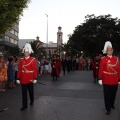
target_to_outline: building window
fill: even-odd
[[[8,41],[9,43],[10,39],[8,36],[7,36],[5,36],[5,41]]]
[[[14,40],[14,44],[18,44],[18,41],[16,40]]]
[[[54,50],[54,53],[56,53],[56,50]]]
[[[18,36],[18,32],[16,31],[14,31],[15,36]]]
[[[13,29],[9,32],[13,34],[14,34],[14,30]]]
[[[8,31],[12,34],[13,34],[18,37],[18,32],[13,29],[10,31]]]
[[[10,42],[13,43],[14,43],[14,39],[12,38],[10,38]]]

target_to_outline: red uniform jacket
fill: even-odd
[[[58,64],[55,62],[51,64],[52,69],[51,74],[51,76],[59,76]]]
[[[119,61],[117,57],[113,56],[111,58],[108,56],[106,56],[102,58],[101,59],[99,71],[99,73],[98,77],[102,79],[102,83],[108,85],[113,85],[118,84],[118,80],[120,79],[120,65]]]
[[[60,75],[61,69],[61,61],[62,60],[58,59],[56,61],[56,66],[58,70],[58,77]]]
[[[21,83],[22,84],[26,84],[31,83],[29,82],[35,78],[37,78],[37,70],[36,59],[32,57],[30,57],[27,59],[24,58],[20,59],[19,64],[17,78],[19,78]]]
[[[100,58],[96,59],[96,56],[92,62],[93,73],[93,77],[98,77],[98,74],[100,62]]]

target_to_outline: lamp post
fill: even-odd
[[[48,56],[48,14],[45,14],[45,15],[47,18],[47,26],[46,39],[46,59]]]

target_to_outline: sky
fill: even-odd
[[[84,22],[86,14],[87,15],[95,14],[95,16],[111,14],[113,18],[117,17],[120,18],[120,0],[31,0],[31,2],[32,3],[28,4],[28,8],[23,11],[23,16],[21,16],[21,19],[19,25],[19,39],[36,39],[37,36],[39,36],[41,41],[46,43],[47,39],[47,17],[44,15],[47,14],[48,16],[48,42],[52,40],[55,44],[57,41],[57,35],[58,27],[60,26],[62,27],[63,37],[63,43],[66,43],[68,40],[68,34],[72,34],[75,29],[75,27],[79,25]]]

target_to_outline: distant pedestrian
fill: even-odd
[[[9,58],[8,59],[9,63],[8,64],[8,72],[7,70],[8,78],[8,88],[10,88],[10,89],[14,87],[15,77],[15,71],[14,62],[15,62],[13,58],[11,57]]]
[[[61,61],[63,71],[63,75],[65,75],[67,65],[67,61],[65,57],[63,57],[62,62]]]
[[[60,76],[61,70],[61,60],[59,56],[57,56],[56,61],[58,72],[58,78]]]
[[[57,60],[53,60],[51,66],[52,68],[51,75],[53,79],[54,82],[55,78],[57,81],[57,77],[59,76],[59,70],[58,65],[56,61]]]
[[[0,91],[5,91],[5,89],[3,87],[3,82],[7,81],[8,77],[7,76],[7,64],[6,66],[4,57],[0,56]]]
[[[75,57],[73,57],[72,62],[72,70],[75,71],[76,69],[76,61]]]
[[[18,67],[19,63],[19,58],[17,57],[16,56],[14,64],[15,74],[15,79],[14,83],[17,84],[16,82],[17,78]]]
[[[92,62],[92,66],[93,72],[94,83],[98,82],[98,75],[100,62],[99,54],[96,54],[96,55],[93,60]]]

